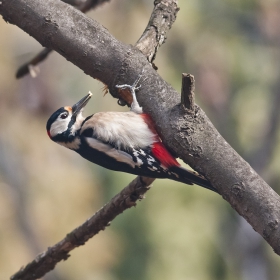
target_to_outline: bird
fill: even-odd
[[[53,141],[67,148],[76,152],[81,156],[91,162],[111,170],[154,178],[165,178],[191,185],[195,184],[218,193],[208,180],[198,173],[183,168],[162,142],[157,132],[153,121],[149,114],[144,113],[137,100],[135,92],[142,86],[136,87],[142,75],[131,85],[124,84],[115,86],[120,90],[127,89],[131,92],[132,100],[130,111],[124,112],[98,112],[85,118],[82,114],[84,108],[92,96],[91,91],[79,101],[72,106],[66,106],[62,107],[53,113],[48,120],[46,127],[49,138]]]

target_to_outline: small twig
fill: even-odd
[[[182,80],[181,99],[181,103],[184,108],[192,112],[194,111],[195,103],[195,96],[194,92],[195,84],[194,76],[190,74],[183,73],[182,76]]]
[[[16,73],[16,77],[17,79],[21,78],[27,74],[31,73],[30,72],[30,67],[38,64],[46,58],[52,51],[52,49],[44,48],[43,50],[32,59],[28,62],[24,64],[18,69]]]
[[[35,259],[20,270],[9,279],[14,280],[33,280],[41,277],[54,268],[56,264],[62,260],[66,260],[70,256],[69,252],[75,248],[82,245],[95,235],[100,231],[105,229],[115,217],[123,212],[123,211],[136,205],[136,201],[144,198],[144,194],[149,190],[151,185],[155,179],[154,178],[150,178],[138,176],[126,187],[90,218],[80,226],[75,229],[71,232],[61,241],[53,246],[48,248],[48,250],[38,255]]]
[[[148,24],[144,32],[140,38],[137,42],[135,46],[147,57],[148,61],[152,63],[156,56],[157,51],[159,48],[165,41],[167,37],[167,33],[176,19],[177,12],[179,11],[177,4],[177,0],[155,0],[154,3],[154,9],[152,13]]]

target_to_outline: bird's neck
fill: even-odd
[[[56,142],[59,144],[69,149],[77,151],[78,150],[79,150],[81,142],[80,138],[81,137],[77,136],[72,139],[74,140],[63,142],[64,141],[60,142]]]
[[[74,135],[73,133],[68,130],[63,133],[56,136],[52,139],[52,140],[61,145],[72,150],[78,150],[81,142],[78,131],[75,131]]]

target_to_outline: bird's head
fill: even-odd
[[[60,144],[64,145],[73,141],[74,141],[78,131],[79,131],[84,120],[82,113],[83,109],[88,102],[92,95],[89,91],[89,94],[83,98],[74,105],[72,107],[68,106],[62,107],[52,114],[48,121],[46,126],[47,132],[50,138],[54,141]]]

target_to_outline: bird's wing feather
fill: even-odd
[[[132,156],[128,153],[124,151],[115,148],[115,147],[108,143],[105,143],[93,137],[85,137],[85,139],[88,145],[92,148],[101,152],[118,161],[118,162],[122,162],[127,164],[131,166],[133,168],[135,168],[137,162],[134,161]]]
[[[117,161],[124,163],[128,165],[135,170],[135,174],[142,173],[138,175],[154,177],[159,177],[164,178],[168,177],[168,171],[166,167],[162,165],[160,161],[151,153],[152,148],[148,146],[144,148],[134,147],[128,147],[124,148],[122,145],[118,145],[114,142],[104,142],[104,138],[96,136],[93,129],[88,126],[86,130],[84,127],[81,133],[81,137],[84,138],[87,143],[91,148],[99,151],[107,155]]]
[[[164,166],[168,168],[175,166],[180,166],[180,165],[177,161],[170,153],[163,144],[162,142],[157,142],[153,144],[152,153],[161,163]]]

